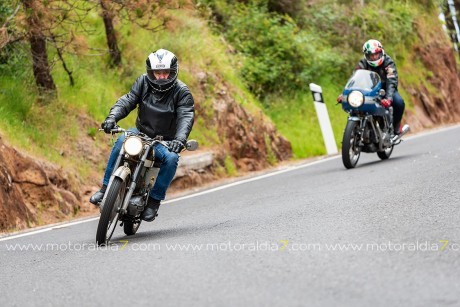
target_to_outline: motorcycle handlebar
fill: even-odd
[[[110,132],[113,133],[118,133],[125,132],[126,130],[120,127],[117,127],[113,129],[112,128]],[[98,131],[105,131],[104,129],[100,128],[99,127]]]
[[[197,141],[195,140],[188,140],[185,145],[182,151],[186,150],[191,151],[195,151],[198,147],[199,145]],[[112,134],[126,132],[126,130],[118,126],[116,127],[110,131]],[[165,146],[169,148],[169,141],[158,140],[154,140],[154,143],[161,143]],[[100,128],[99,127],[98,131],[104,131],[104,129]]]

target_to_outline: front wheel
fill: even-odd
[[[358,132],[359,128],[359,123],[355,121],[348,121],[344,132],[342,146],[342,159],[344,166],[348,169],[354,168],[356,165],[359,159],[361,151],[358,145],[359,143],[359,136]]]
[[[110,239],[116,227],[119,215],[119,210],[122,206],[126,188],[126,183],[121,178],[115,177],[112,182],[107,192],[107,196],[103,206],[102,212],[99,221],[96,236],[96,241],[98,245],[103,245],[107,243]]]
[[[392,146],[387,148],[386,150],[379,152],[377,152],[378,157],[382,160],[386,160],[387,159],[391,156],[394,146],[393,144]]]

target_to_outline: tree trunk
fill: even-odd
[[[119,66],[121,63],[121,53],[118,47],[116,34],[115,29],[113,23],[114,16],[110,9],[110,4],[108,0],[100,0],[100,4],[102,9],[102,15],[105,27],[107,42],[109,50],[110,58],[110,64],[113,68],[113,66]]]
[[[22,0],[27,14],[26,21],[27,22],[29,39],[33,63],[33,71],[37,87],[38,87],[40,94],[53,92],[57,89],[51,74],[47,55],[46,38],[42,32],[43,25],[40,19],[37,7],[34,3],[35,0]]]
[[[40,91],[55,91],[56,87],[51,74],[50,70],[47,56],[46,41],[44,36],[36,35],[32,35],[29,40],[30,41],[33,63],[33,71],[37,86],[38,86]]]
[[[457,25],[456,29],[457,37],[457,46],[458,46],[457,50],[460,56],[460,44],[459,40],[460,32],[460,0],[453,0],[453,5],[455,9],[455,21]]]
[[[457,22],[459,21],[460,13],[460,0],[453,0],[453,2],[456,12]]]
[[[453,6],[454,2],[450,0],[446,0],[443,4],[443,11],[445,19],[448,34],[451,40],[454,45],[456,50],[460,53],[459,47],[459,43],[456,29],[454,20],[455,16],[452,15],[451,6]]]

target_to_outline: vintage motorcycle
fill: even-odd
[[[367,70],[356,70],[352,77],[348,81],[342,93],[342,109],[349,114],[347,124],[343,135],[342,148],[342,159],[344,166],[348,169],[354,168],[358,162],[361,152],[371,153],[376,152],[379,158],[383,160],[387,159],[391,156],[394,146],[399,144],[403,135],[407,133],[410,129],[409,125],[404,125],[399,135],[395,135],[393,125],[393,107],[387,109],[381,105],[381,101],[385,95],[385,90],[381,88],[382,84],[380,77],[377,73]]]
[[[105,194],[101,202],[100,207],[101,213],[96,234],[96,243],[99,245],[107,244],[112,236],[118,222],[120,220],[126,235],[134,235],[137,231],[141,223],[141,214],[147,204],[148,196],[149,192],[155,183],[159,170],[160,164],[155,158],[154,144],[160,143],[167,147],[169,146],[169,142],[163,141],[161,137],[153,139],[142,133],[134,133],[118,127],[115,128],[110,131],[113,133],[125,133],[125,139],[119,154]],[[184,149],[191,151],[198,149],[198,142],[194,140],[188,140]]]

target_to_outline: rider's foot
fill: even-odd
[[[103,185],[101,189],[91,196],[89,201],[93,204],[97,206],[99,206],[99,205],[103,198],[107,187],[106,185]]]
[[[149,222],[153,221],[157,215],[157,212],[159,208],[160,204],[160,200],[156,200],[152,198],[149,197],[147,206],[145,208],[141,216],[142,220]]]

